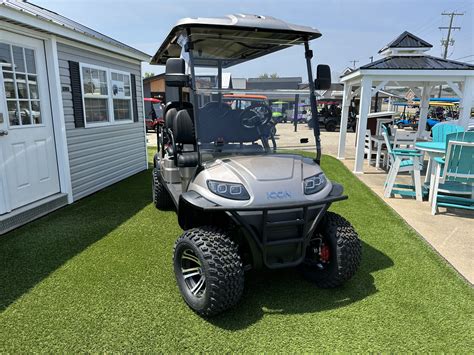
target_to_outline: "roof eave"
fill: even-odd
[[[2,1],[0,4],[0,20],[4,18],[15,21],[16,23],[26,25],[49,34],[54,35],[79,42],[110,51],[116,54],[120,54],[139,61],[149,61],[152,56],[136,49],[130,50],[125,47],[119,47],[109,42],[103,41],[98,38],[66,27],[30,13],[12,8]]]

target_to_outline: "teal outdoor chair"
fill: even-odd
[[[418,201],[422,201],[423,193],[420,173],[422,166],[422,160],[423,154],[415,149],[403,149],[393,148],[389,141],[388,135],[388,131],[384,125],[383,128],[383,134],[390,162],[390,168],[385,182],[384,197],[391,197],[396,194],[403,196],[415,197]],[[395,184],[397,175],[402,172],[409,172],[412,177],[412,185],[406,184]]]
[[[446,140],[446,136],[451,133],[461,132],[465,131],[463,127],[457,125],[441,123],[436,125],[432,128],[432,136],[433,142],[445,142]]]
[[[438,207],[450,207],[470,210],[474,211],[474,132],[455,132],[446,135],[447,149],[445,158],[434,158],[435,170],[435,178],[433,186],[432,213],[434,216],[438,211]]]

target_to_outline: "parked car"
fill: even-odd
[[[144,98],[144,101],[151,103],[151,110],[147,114],[145,118],[146,130],[147,132],[151,131],[156,132],[158,125],[163,123],[163,106],[161,100],[153,98]]]

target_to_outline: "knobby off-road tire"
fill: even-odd
[[[329,249],[328,263],[316,263],[313,257],[309,258],[302,264],[301,269],[305,278],[313,282],[320,288],[333,288],[339,286],[354,276],[360,264],[361,258],[361,243],[357,233],[349,222],[338,214],[327,211],[315,233],[320,236]],[[307,257],[310,254],[307,250]]]
[[[153,201],[156,208],[161,209],[167,209],[172,207],[173,203],[171,197],[166,189],[161,182],[158,175],[160,173],[158,169],[154,168],[152,173],[152,177],[153,181],[152,180]]]
[[[185,231],[175,244],[174,253],[174,269],[176,278],[181,294],[188,306],[198,314],[205,317],[210,317],[218,314],[232,307],[240,300],[244,287],[244,272],[242,262],[236,245],[223,231],[211,226],[204,226]],[[189,277],[197,267],[200,274]],[[200,281],[203,276],[205,281]]]

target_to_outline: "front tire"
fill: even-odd
[[[301,267],[302,272],[304,277],[313,282],[319,287],[324,288],[333,288],[341,285],[354,276],[360,264],[361,256],[361,243],[357,233],[349,222],[341,216],[335,213],[330,212],[326,212],[306,251],[306,258]]]
[[[244,286],[244,274],[243,267],[237,246],[223,231],[211,226],[204,226],[185,231],[175,244],[174,253],[174,272],[182,297],[191,309],[201,316],[208,317],[219,314],[235,305],[241,298]]]
[[[159,178],[159,173],[160,175],[159,169],[155,168],[153,169],[152,176],[153,179],[152,184],[153,200],[154,204],[157,209],[168,209],[173,206],[173,202],[168,192],[161,182]]]

